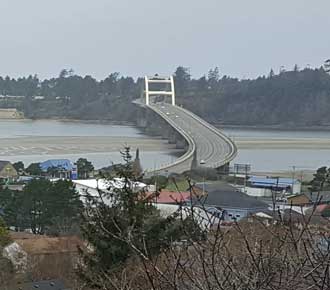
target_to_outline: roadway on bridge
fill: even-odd
[[[153,103],[152,106],[159,110],[169,118],[182,130],[191,137],[196,145],[196,156],[198,164],[203,160],[206,163],[202,166],[216,168],[221,166],[232,160],[236,154],[236,147],[227,137],[223,135],[215,128],[194,114],[180,107],[171,105],[166,103]]]

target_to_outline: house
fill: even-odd
[[[233,187],[229,185],[219,182],[213,183],[206,183],[203,187],[203,184],[197,184],[198,187],[202,188],[204,187],[206,194],[203,196],[193,198],[192,203],[196,206],[201,206],[205,208],[208,212],[220,217],[225,221],[234,221],[239,220],[250,215],[251,214],[268,208],[268,204],[261,201],[242,192],[238,191]]]
[[[23,113],[18,111],[16,108],[1,108],[0,111],[0,119],[19,119],[23,117],[24,117]]]
[[[290,224],[300,228],[307,225],[310,226],[321,226],[323,227],[329,225],[329,220],[321,215],[317,209],[309,208],[304,211],[299,211],[293,207],[291,208],[289,207],[281,208],[280,207],[274,211],[272,210],[264,210],[253,214],[248,217],[248,220],[251,222],[257,220],[261,221],[267,225],[274,223],[281,222],[289,225]]]
[[[103,199],[106,204],[111,205],[112,201],[113,195],[112,193],[123,188],[125,184],[124,179],[120,178],[113,178],[112,180],[102,179],[95,179],[77,180],[73,180],[73,182],[82,199],[83,202],[85,202],[85,198],[87,194],[94,197],[99,197],[101,191],[103,194]],[[135,191],[139,191],[147,189],[147,184],[140,182],[130,182],[131,190]]]
[[[302,194],[291,195],[286,197],[288,205],[289,204],[295,206],[307,206],[317,204],[330,204],[330,192],[328,191],[320,191],[321,192],[300,193]]]
[[[149,197],[151,202],[157,203],[160,204],[181,204],[186,202],[190,200],[191,195],[190,192],[177,192],[162,190],[157,194],[151,193],[147,193],[147,197]]]
[[[18,173],[12,164],[8,161],[0,161],[0,180],[13,180],[17,178],[18,177]]]
[[[301,194],[291,195],[286,197],[287,201],[288,204],[294,206],[306,206],[311,204],[312,203],[311,199],[305,194],[303,193]]]
[[[318,204],[330,204],[330,192],[328,191],[321,191],[319,192],[310,192],[309,194],[305,194],[309,197],[313,204],[317,203]]]
[[[72,173],[76,170],[73,164],[70,160],[66,159],[50,159],[52,160],[47,160],[41,163],[40,162],[40,167],[43,172],[51,176],[52,177],[64,178],[68,179],[71,178]]]
[[[262,189],[266,189],[269,191],[275,190],[276,191],[280,191],[285,193],[289,192],[293,194],[299,194],[301,191],[301,183],[300,181],[296,179],[279,177],[273,178],[275,177],[254,176],[250,176],[248,180],[248,183],[249,187]]]

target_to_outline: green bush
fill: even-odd
[[[0,249],[4,247],[10,243],[11,242],[11,238],[8,231],[6,226],[5,223],[1,217],[0,219]]]

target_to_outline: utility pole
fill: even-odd
[[[294,194],[294,190],[295,178],[295,172],[296,166],[292,166],[293,170],[292,177],[292,194]]]
[[[204,166],[206,162],[202,159],[200,162],[200,165],[203,166],[203,184],[202,191],[204,197],[205,191],[205,166]]]
[[[248,172],[249,171],[251,170],[251,166],[250,164],[246,164],[244,165],[245,171],[244,186],[244,192],[246,193],[247,178]]]
[[[279,176],[277,176],[273,178],[277,179],[276,180],[276,187],[275,191],[273,187],[272,190],[272,197],[273,213],[274,216],[275,218],[276,208],[277,194],[279,182]]]

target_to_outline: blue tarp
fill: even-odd
[[[71,161],[67,159],[55,159],[51,160],[48,160],[41,163],[40,162],[40,167],[42,171],[47,172],[48,169],[53,167],[60,168],[67,171],[71,171],[73,169],[73,165]]]

